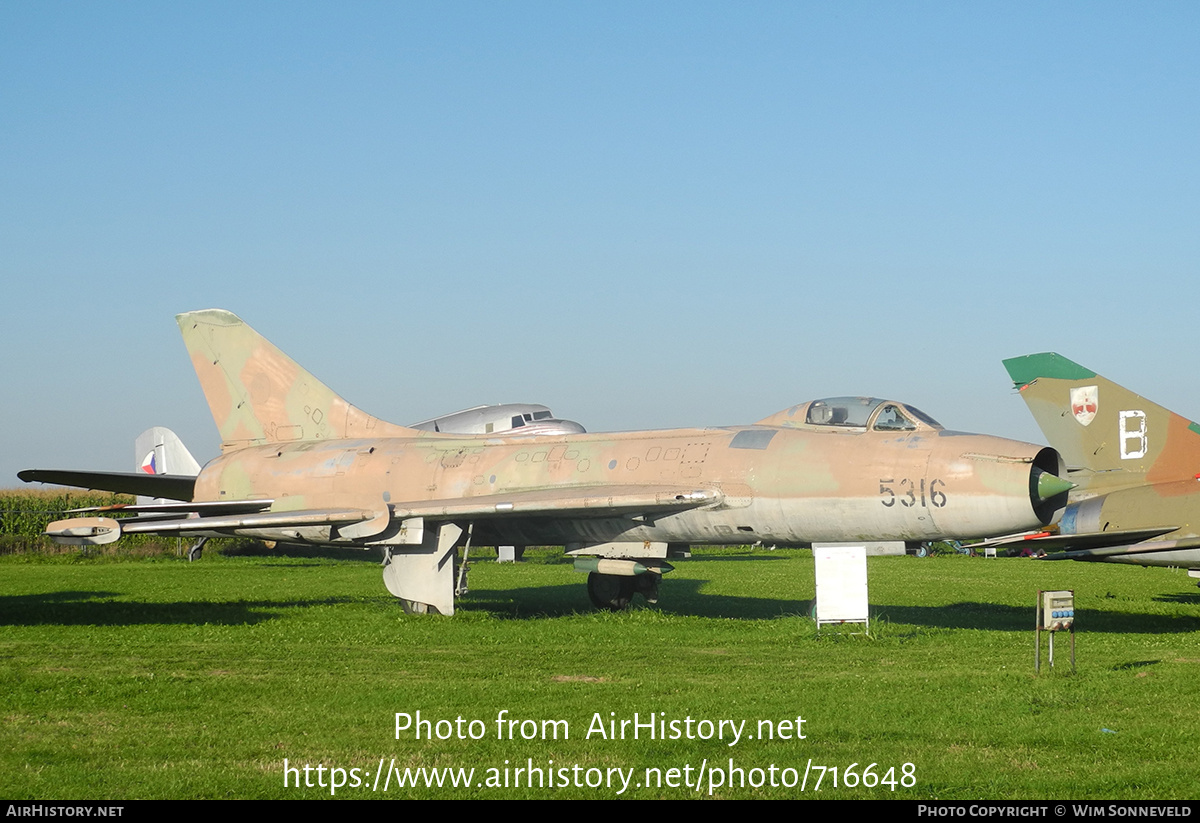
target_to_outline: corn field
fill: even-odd
[[[42,534],[50,522],[72,516],[68,511],[74,509],[134,502],[133,496],[85,490],[39,489],[0,489],[0,554],[18,554],[27,553],[50,554],[77,553],[82,550],[78,547],[57,546]],[[159,551],[177,552],[177,540],[145,535],[130,535],[113,544],[85,549],[87,553],[143,553]]]

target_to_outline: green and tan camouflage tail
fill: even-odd
[[[256,445],[307,440],[392,436],[417,436],[421,433],[379,420],[348,403],[231,312],[215,309],[181,313],[176,318],[220,435],[224,452]]]
[[[1057,354],[1041,353],[1005,360],[1004,365],[1051,446],[1060,452],[1073,474],[1071,479],[1093,490],[1194,478],[1200,470],[1200,426]]]

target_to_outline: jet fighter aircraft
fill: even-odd
[[[1056,353],[1042,353],[1004,360],[1004,365],[1049,443],[1060,451],[1068,467],[1069,477],[1076,485],[1055,529],[1049,533],[989,543],[1052,552],[1043,558],[1187,567],[1192,577],[1200,577],[1200,426],[1110,381]]]
[[[993,437],[949,432],[922,412],[902,403],[866,397],[839,397],[796,405],[748,426],[531,437],[447,434],[392,425],[353,407],[229,311],[211,309],[180,314],[176,318],[222,439],[222,452],[195,477],[33,470],[20,473],[21,479],[168,497],[181,503],[124,508],[141,516],[121,519],[100,511],[51,524],[46,532],[61,543],[102,544],[133,532],[191,536],[242,535],[273,541],[382,549],[386,587],[411,611],[453,614],[455,593],[464,590],[455,569],[458,550],[481,545],[564,545],[588,577],[589,596],[600,608],[623,609],[636,592],[654,602],[668,558],[684,556],[690,544],[770,543],[794,547],[821,542],[958,540],[1046,525],[1065,502],[1070,483],[1058,477],[1063,465],[1054,449]]]

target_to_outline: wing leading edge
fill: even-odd
[[[335,545],[405,545],[404,523],[421,521],[465,523],[506,518],[543,518],[593,516],[653,516],[718,504],[724,497],[718,490],[654,486],[594,486],[536,490],[463,498],[316,509],[271,510],[274,500],[229,501],[139,506],[111,506],[77,510],[81,513],[137,513],[133,518],[92,517],[61,520],[51,524],[46,533],[60,542],[108,543],[125,534],[236,534],[279,540],[291,539]]]

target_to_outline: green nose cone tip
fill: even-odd
[[[1037,493],[1040,500],[1046,500],[1057,495],[1075,488],[1075,484],[1048,472],[1041,472],[1038,477],[1037,482]]]

